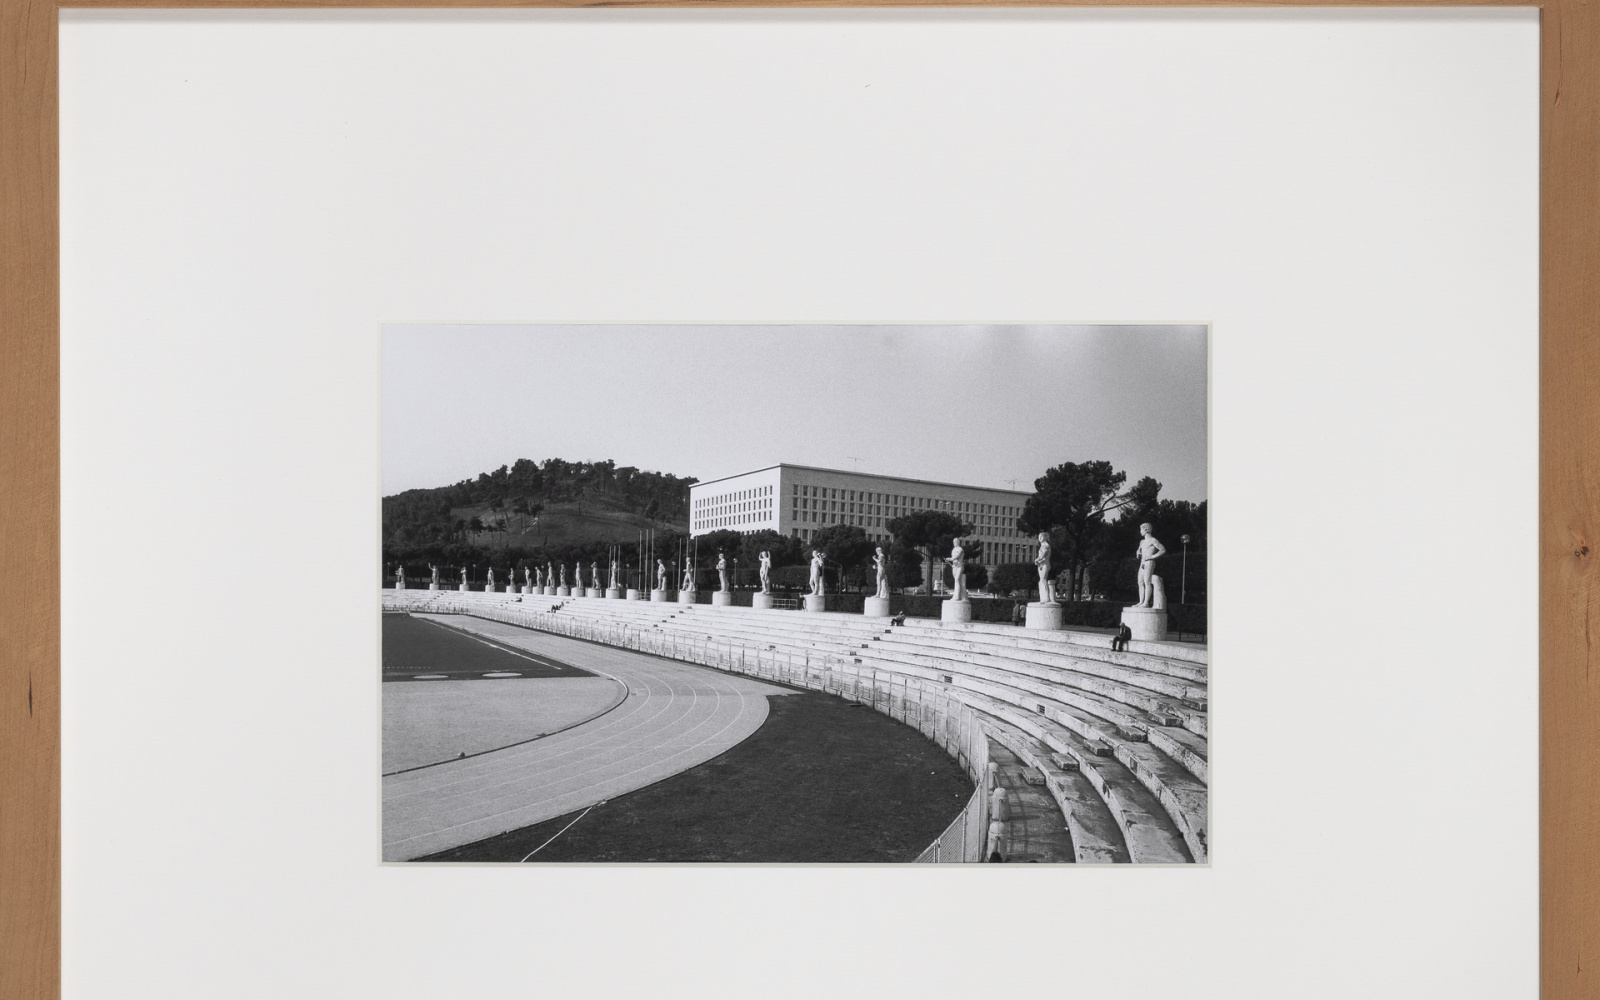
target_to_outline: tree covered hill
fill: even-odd
[[[447,486],[408,490],[382,499],[383,556],[386,566],[399,562],[413,568],[433,564],[448,566],[514,565],[521,559],[560,561],[600,556],[611,543],[633,544],[639,530],[655,529],[661,539],[681,531],[687,520],[688,487],[698,480],[614,465],[615,461],[574,462],[553,458],[540,463],[525,459]]]

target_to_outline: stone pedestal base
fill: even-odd
[[[626,590],[625,599],[629,601],[641,600],[641,595],[639,590],[631,588]]]
[[[945,623],[963,623],[972,621],[972,610],[970,601],[966,600],[947,599],[941,603],[941,621]]]
[[[431,591],[437,591],[440,589],[438,584],[430,584],[428,589]]]
[[[713,592],[712,601],[713,606],[725,607],[733,605],[733,593],[726,591],[717,591]]]
[[[604,590],[600,588],[587,588],[583,594],[588,598],[599,599],[603,599],[604,595]]]
[[[695,604],[697,597],[697,591],[693,590],[681,590],[678,593],[677,602],[684,605]]]
[[[650,593],[650,601],[663,603],[668,602],[667,592],[663,590],[652,590]]]
[[[890,617],[890,599],[873,596],[864,598],[863,617]]]
[[[563,597],[571,595],[571,589],[567,586],[558,586],[556,589],[556,596],[561,596]]]
[[[406,589],[403,582],[397,582],[393,588],[397,590],[402,590]]]
[[[804,610],[808,612],[823,612],[825,609],[825,597],[821,595],[811,595],[809,594],[804,596],[803,601]]]
[[[1167,626],[1167,611],[1163,608],[1135,607],[1122,608],[1121,621],[1129,627],[1133,640],[1150,641],[1161,641],[1166,638]]]
[[[458,588],[459,592],[468,592],[470,587],[466,584],[461,584]]]
[[[605,599],[621,599],[623,596],[623,591],[619,588],[611,588],[607,587],[604,592]]]
[[[772,594],[758,593],[752,595],[752,607],[756,609],[772,609],[774,606],[774,598]]]
[[[1025,626],[1030,629],[1053,630],[1060,630],[1064,628],[1064,614],[1061,604],[1052,602],[1048,603],[1033,602],[1027,605],[1026,612]]]

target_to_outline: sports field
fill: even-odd
[[[383,771],[386,775],[470,757],[529,741],[585,722],[620,704],[627,692],[623,684],[554,659],[471,634],[439,622],[392,614],[383,617]]]

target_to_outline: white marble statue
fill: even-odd
[[[563,587],[567,587],[566,568],[564,562],[560,568],[560,579],[559,586]]]
[[[430,563],[431,583],[436,586],[439,582],[439,567]]]
[[[486,591],[493,592],[495,584],[494,572],[491,566],[487,571]]]
[[[761,594],[770,594],[770,577],[771,559],[770,552],[764,550],[760,555],[759,569],[761,589]]]
[[[404,571],[403,566],[397,566],[396,573],[396,578],[397,584],[403,585],[404,579]]]
[[[696,588],[695,573],[694,567],[692,563],[686,564],[680,590],[693,592]]]
[[[824,596],[824,589],[825,585],[823,569],[824,563],[824,556],[820,551],[813,549],[812,553],[809,582],[811,586],[811,596]]]
[[[601,579],[598,570],[598,561],[596,560],[591,562],[590,589],[601,589]]]
[[[953,543],[952,554],[945,561],[951,565],[953,580],[951,600],[964,601],[968,599],[965,580],[964,550],[958,537]]]
[[[664,592],[667,588],[667,569],[665,565],[664,560],[658,559],[657,583],[656,590]]]
[[[583,590],[584,586],[581,562],[575,561],[574,568],[574,581],[573,586],[575,594]]]
[[[524,563],[524,587],[531,587],[533,583],[533,571],[531,567]]]
[[[875,598],[886,599],[890,596],[887,569],[887,560],[882,546],[876,546],[874,560],[876,587]]]
[[[619,570],[618,562],[614,557],[610,562],[610,576],[609,589],[620,589],[618,574]]]
[[[1051,547],[1048,540],[1048,533],[1040,532],[1037,537],[1038,545],[1038,552],[1034,561],[1038,574],[1039,602],[1043,604],[1055,603],[1056,599],[1053,581],[1050,575],[1050,563]]]
[[[534,573],[534,581],[536,592],[541,591],[544,585],[544,576],[543,571],[539,568],[535,566]]]
[[[726,560],[724,554],[719,551],[716,567],[719,575],[720,591],[725,593],[729,591],[729,584]]]
[[[1156,561],[1168,550],[1152,535],[1153,527],[1148,523],[1140,524],[1141,539],[1135,552],[1140,561],[1138,576],[1139,599],[1137,607],[1164,608],[1165,604],[1163,588],[1159,577],[1155,575]]]
[[[464,587],[468,582],[468,569],[464,566],[461,571],[461,583]]]

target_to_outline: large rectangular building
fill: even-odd
[[[981,562],[989,567],[1010,562],[1032,562],[1035,548],[1033,538],[1018,531],[1014,525],[1030,493],[783,464],[690,486],[690,535],[695,536],[723,528],[745,532],[770,530],[809,541],[818,529],[836,524],[857,525],[872,539],[887,542],[890,536],[886,526],[891,519],[920,510],[945,510],[975,525],[971,536],[984,542]]]

